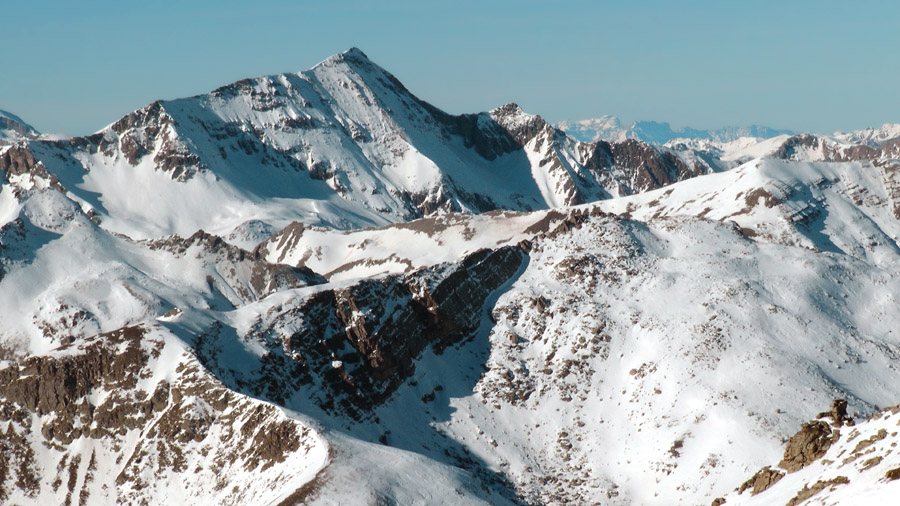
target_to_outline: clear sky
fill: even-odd
[[[153,100],[201,94],[240,78],[302,70],[354,45],[395,75],[416,95],[452,113],[484,111],[511,101],[551,121],[615,114],[626,121],[644,119],[703,128],[756,123],[774,127],[823,132],[863,128],[900,120],[900,1],[767,1],[698,0],[574,1],[532,0],[379,1],[197,0],[193,1],[32,0],[4,2],[0,14],[0,105],[44,132],[83,134],[93,132]]]

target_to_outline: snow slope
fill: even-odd
[[[469,343],[422,358],[414,374],[383,406],[349,427],[371,440],[386,435],[390,445],[419,449],[438,459],[451,440],[490,468],[499,470],[526,496],[539,503],[588,503],[601,497],[614,504],[705,503],[740,483],[748,473],[779,454],[781,440],[835,397],[849,398],[853,415],[867,414],[895,399],[894,379],[900,343],[894,331],[898,293],[889,280],[897,275],[896,218],[878,166],[860,163],[826,164],[768,161],[641,195],[559,212],[465,217],[335,235],[332,242],[324,230],[302,230],[281,245],[288,261],[292,252],[324,249],[321,260],[311,255],[302,262],[332,268],[370,248],[373,258],[397,258],[401,261],[378,263],[374,271],[350,269],[333,274],[332,279],[362,278],[384,272],[415,274],[416,262],[455,261],[493,240],[498,246],[530,240],[528,266],[492,306],[490,322]],[[270,325],[282,318],[290,334],[305,325],[283,311]],[[794,219],[812,205],[821,207],[815,219]],[[352,348],[337,353],[341,365],[355,361]],[[256,321],[240,309],[229,321]],[[272,314],[255,306],[251,315]],[[278,299],[278,307],[301,305]],[[251,335],[238,324],[236,335]],[[421,251],[404,246],[422,243]],[[293,354],[303,348],[292,341]]]
[[[13,217],[0,231],[0,296],[3,306],[0,349],[0,430],[6,434],[0,497],[18,504],[72,503],[76,504],[167,503],[277,504],[284,500],[309,502],[327,477],[330,495],[320,500],[329,505],[337,499],[376,502],[390,496],[404,503],[444,500],[446,490],[457,490],[457,504],[506,503],[504,496],[483,489],[482,482],[445,463],[347,436],[304,415],[288,412],[234,392],[210,375],[203,361],[206,347],[196,334],[183,331],[192,321],[243,306],[275,294],[325,281],[310,271],[270,264],[209,234],[136,241],[104,231],[57,189],[36,176],[5,185],[18,201]],[[234,358],[246,357],[244,349],[259,350],[253,343],[234,342]],[[372,475],[370,467],[389,463],[396,474]]]
[[[895,502],[900,488],[900,457],[897,453],[897,427],[900,423],[897,406],[876,413],[861,423],[848,427],[833,429],[825,450],[815,460],[798,470],[785,470],[776,465],[771,468],[779,477],[763,491],[735,491],[723,497],[725,504],[754,505],[785,504],[792,506],[819,504],[833,505],[848,504],[891,504]]]
[[[467,219],[472,246],[497,238],[500,244],[532,239],[528,267],[494,306],[487,338],[440,359],[478,369],[488,346],[487,372],[473,380],[474,392],[448,396],[450,414],[436,406],[430,423],[506,474],[541,503],[587,503],[600,497],[618,504],[703,503],[738,485],[748,473],[779,453],[781,440],[835,397],[847,397],[856,416],[893,401],[898,351],[896,289],[889,281],[896,276],[898,222],[877,166],[858,163],[837,164],[766,161],[641,195],[573,209],[570,216],[498,216],[489,224]],[[401,258],[414,233],[419,244],[440,243],[439,255],[465,254],[456,223],[446,228],[423,222],[421,227],[391,228],[338,235],[334,243],[309,230],[299,235],[298,251],[333,243],[323,258],[353,258],[355,244],[367,244],[376,258]],[[446,379],[439,366],[432,361],[408,383],[415,393],[403,394],[375,414],[382,421],[401,411],[407,424],[412,403]],[[366,430],[393,433],[392,444],[416,447],[416,438],[386,423]],[[400,262],[379,264],[379,271],[406,272],[412,266]],[[601,215],[604,210],[631,217],[625,220]],[[384,251],[384,244],[397,244],[396,251]],[[419,259],[423,254],[412,249],[409,257]]]
[[[346,500],[468,504],[472,502],[558,504],[584,503],[635,504],[705,503],[725,494],[781,453],[781,442],[836,397],[849,399],[851,416],[867,415],[896,400],[897,306],[898,227],[889,167],[866,162],[820,163],[765,160],[636,196],[550,211],[444,216],[374,229],[346,232],[296,225],[249,253],[210,235],[138,241],[106,232],[58,189],[36,175],[5,184],[17,203],[3,232],[3,329],[6,371],[19,371],[24,355],[54,361],[60,346],[90,346],[126,326],[140,326],[166,342],[175,342],[227,389],[289,409],[332,450],[327,465],[318,456],[296,457],[307,473],[278,486],[277,475],[234,470],[228,479],[240,488],[250,480],[267,481],[273,493],[325,503]],[[29,413],[33,435],[55,426],[67,407]],[[60,438],[57,451],[89,461],[83,435]],[[40,482],[33,497],[59,497],[51,484]],[[61,457],[35,451],[34,461],[55,467]],[[213,451],[222,447],[214,431],[199,439]],[[127,438],[142,439],[148,426],[139,424]],[[114,498],[98,484],[89,497]],[[75,484],[87,481],[86,469],[75,472]],[[297,266],[329,273],[327,281]],[[145,497],[175,497],[156,488]],[[260,268],[270,282],[253,282]]]

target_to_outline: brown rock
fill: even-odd
[[[795,434],[787,443],[783,459],[778,465],[789,472],[793,472],[803,468],[824,455],[828,449],[838,439],[838,432],[832,430],[828,423],[821,421],[811,421],[803,425],[800,431]]]
[[[846,416],[847,414],[847,401],[844,399],[834,399],[831,410],[827,412],[822,412],[817,415],[818,418],[831,418],[833,427],[840,427],[846,423],[849,425],[852,420]]]
[[[795,506],[815,495],[826,488],[849,483],[849,479],[845,476],[839,476],[827,481],[819,480],[811,486],[804,485],[804,486],[787,504],[787,506]]]
[[[783,478],[785,474],[780,471],[771,469],[768,465],[759,471],[752,477],[741,485],[738,489],[738,493],[740,494],[749,489],[752,495],[756,495],[766,490]],[[719,504],[725,503],[723,499]],[[713,506],[717,505],[714,501]]]

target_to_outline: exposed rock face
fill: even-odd
[[[187,239],[177,236],[145,242],[150,248],[156,250],[161,249],[183,256],[191,255],[215,266],[222,281],[210,277],[210,285],[224,294],[236,304],[260,299],[274,292],[281,290],[324,283],[326,279],[304,266],[294,267],[270,263],[261,258],[257,252],[249,252],[227,243],[222,238],[200,230]],[[236,297],[228,295],[233,291]]]
[[[365,411],[385,400],[415,369],[414,360],[430,345],[438,354],[446,347],[469,337],[479,328],[488,297],[513,277],[523,265],[525,254],[519,247],[505,247],[493,251],[485,250],[472,254],[457,264],[438,266],[404,275],[363,281],[346,288],[320,291],[280,313],[267,317],[251,334],[254,338],[266,343],[270,350],[263,368],[252,377],[238,375],[236,381],[249,387],[252,393],[283,403],[300,385],[317,384],[325,389],[314,394],[323,409],[344,411],[354,417],[364,416]],[[216,364],[216,355],[200,353],[200,358],[212,369],[228,375],[227,364]],[[214,328],[204,342],[214,342],[219,328]]]
[[[31,150],[24,143],[10,147],[0,153],[0,172],[6,181],[16,181],[13,185],[13,194],[20,199],[25,191],[33,189],[43,189],[49,187],[59,190],[64,191],[56,176],[48,173],[44,164],[35,158]]]
[[[832,420],[832,426],[839,428],[845,424],[849,425],[853,425],[853,420],[847,416],[847,403],[846,399],[835,399],[832,404],[832,407],[830,411],[819,413],[817,417],[820,418],[830,417]]]
[[[555,131],[555,129],[538,115],[530,115],[524,112],[517,103],[510,103],[491,111],[491,116],[506,130],[519,146],[525,146],[530,141],[545,131]]]
[[[588,144],[575,142],[538,116],[525,113],[517,104],[511,103],[494,110],[490,114],[525,150],[534,152],[533,158],[540,158],[539,164],[556,182],[555,191],[564,205],[575,205],[606,198],[610,195],[626,195],[652,190],[703,174],[718,171],[717,167],[699,159],[691,167],[672,151],[634,139],[629,139],[618,142],[600,141]]]
[[[752,477],[737,489],[738,493],[742,493],[750,489],[751,495],[756,495],[768,489],[784,477],[785,473],[766,466],[759,471]]]
[[[896,160],[879,160],[872,163],[878,168],[886,193],[890,201],[895,219],[900,219],[900,163]]]
[[[632,193],[637,193],[667,186],[675,182],[713,171],[711,167],[689,167],[682,161],[669,152],[660,152],[654,147],[642,142],[634,140],[628,140],[622,143],[603,146],[598,143],[598,149],[605,148],[609,150],[614,166],[626,169],[633,173],[631,187]]]
[[[98,504],[103,503],[150,504],[154,497],[165,497],[166,487],[175,486],[206,500],[241,505],[266,493],[266,484],[289,486],[291,477],[282,474],[282,465],[318,465],[314,456],[322,451],[308,429],[296,421],[287,419],[276,409],[231,392],[206,374],[195,360],[142,327],[128,327],[58,349],[54,354],[29,358],[0,370],[0,429],[5,435],[0,447],[0,500],[64,504]],[[258,472],[260,483],[254,490],[230,488],[227,477],[234,472]],[[35,452],[41,452],[43,466],[56,461],[57,474],[39,471]],[[189,471],[196,478],[187,483],[176,476]],[[167,367],[173,374],[164,380],[157,371]]]
[[[802,425],[802,429],[789,440],[786,446],[783,460],[779,463],[779,467],[791,472],[801,469],[823,456],[838,437],[837,431],[833,432],[828,423],[820,421],[812,421]]]
[[[38,162],[27,148],[22,146],[15,146],[4,151],[0,157],[0,169],[7,177],[33,173],[40,170]]]
[[[35,138],[40,134],[32,127],[26,123],[19,117],[5,111],[0,110],[0,146],[1,146]]]
[[[181,181],[186,181],[195,173],[205,168],[199,157],[188,148],[175,131],[176,121],[164,109],[159,100],[127,115],[110,126],[110,132],[118,135],[103,135],[96,149],[110,155],[120,152],[134,166],[144,157],[155,152],[153,161],[160,170],[171,173],[172,178]]]
[[[822,150],[822,145],[821,140],[813,134],[799,134],[790,137],[773,153],[773,157],[783,159],[795,159],[802,150]]]
[[[895,453],[898,435],[897,429],[900,407],[888,407],[865,420],[854,422],[846,416],[846,404],[842,398],[834,401],[831,412],[824,412],[819,416],[843,421],[832,429],[827,423],[819,420],[804,424],[803,429],[788,443],[784,461],[778,465],[791,474],[791,480],[782,480],[784,472],[766,467],[724,499],[727,503],[744,504],[746,499],[739,496],[748,489],[762,496],[754,500],[762,504],[784,504],[791,506],[814,504],[858,504],[861,496],[873,504],[892,503],[896,491],[884,486],[900,476],[896,466],[899,457]],[[808,465],[814,460],[816,465]]]

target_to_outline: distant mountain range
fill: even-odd
[[[559,128],[578,140],[585,142],[592,142],[603,140],[610,142],[619,142],[629,139],[635,139],[654,144],[663,144],[678,139],[702,139],[720,142],[731,142],[743,137],[765,139],[781,135],[792,135],[792,131],[775,129],[763,126],[752,125],[748,127],[726,127],[713,130],[703,130],[687,127],[677,130],[673,130],[668,122],[644,121],[634,122],[627,126],[623,126],[619,119],[613,116],[603,116],[599,118],[574,121],[564,121],[557,124]]]
[[[795,135],[793,131],[754,125],[743,127],[725,127],[712,130],[705,130],[686,127],[674,131],[669,123],[652,121],[636,121],[625,127],[615,116],[603,116],[599,118],[574,121],[563,121],[557,124],[558,128],[566,132],[570,136],[582,142],[595,142],[601,140],[609,142],[619,142],[629,139],[636,139],[652,144],[663,145],[673,141],[704,140],[720,143],[730,143],[743,138],[766,139],[786,135]],[[843,141],[854,144],[865,144],[873,147],[894,139],[900,138],[900,124],[885,124],[880,127],[848,132],[835,132],[832,136]]]

